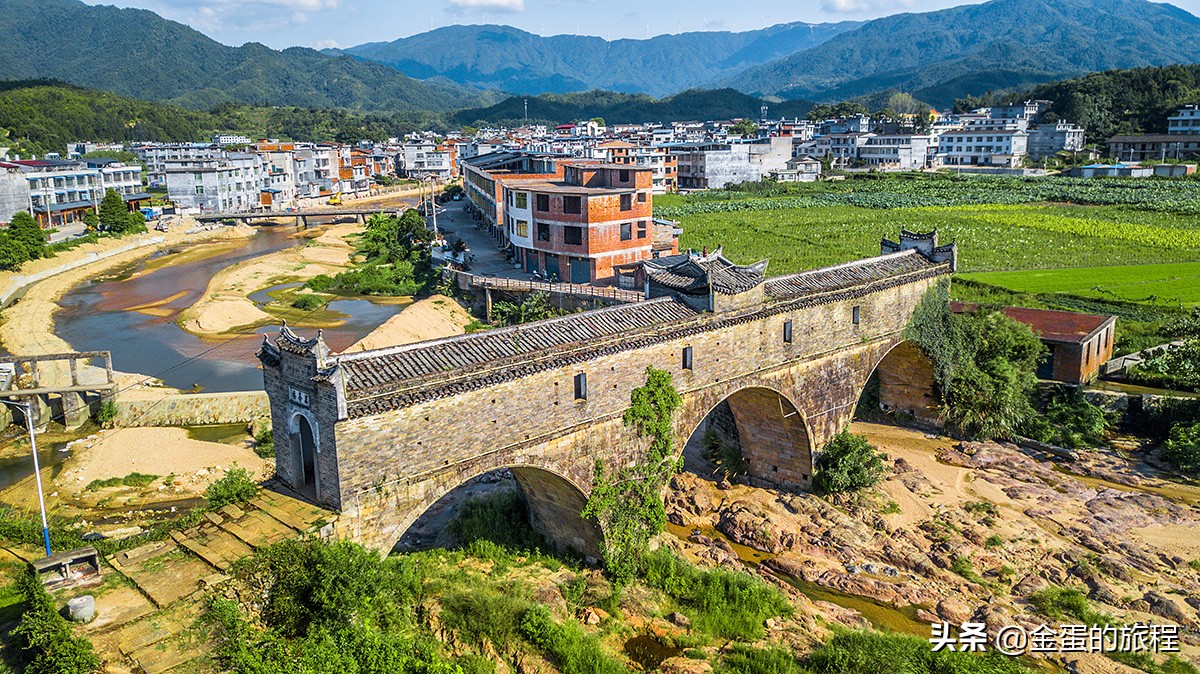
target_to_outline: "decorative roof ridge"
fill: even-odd
[[[624,303],[583,312],[564,315],[523,324],[519,324],[500,328],[434,339],[379,349],[340,354],[330,359],[330,364],[335,365],[346,362],[355,362],[378,357],[388,356],[447,343],[477,339],[498,335],[517,334],[532,327],[568,322],[580,315],[585,314],[592,316],[618,313],[631,307],[645,306],[676,301],[670,297],[661,297],[632,303]]]

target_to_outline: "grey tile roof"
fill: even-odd
[[[905,251],[805,272],[767,279],[765,289],[767,296],[776,299],[790,299],[849,287],[903,274],[935,268],[940,266],[911,249]]]
[[[605,308],[532,323],[376,351],[342,355],[334,359],[342,371],[348,398],[434,375],[492,365],[497,361],[521,355],[542,352],[609,337],[630,335],[666,323],[694,317],[698,312],[668,297],[654,300]]]

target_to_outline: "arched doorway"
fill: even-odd
[[[805,491],[811,488],[813,459],[809,429],[803,416],[789,399],[773,389],[751,386],[728,396],[709,410],[693,431],[684,449],[684,469],[706,476],[740,478],[754,486],[792,491]]]
[[[299,471],[296,481],[295,486],[301,492],[316,498],[319,493],[319,474],[317,468],[317,447],[314,430],[306,415],[296,415],[296,429],[293,435],[293,441],[298,459],[297,464]]]
[[[543,537],[550,547],[560,550],[570,550],[592,561],[598,560],[603,534],[597,522],[581,516],[587,500],[583,491],[570,479],[549,470],[530,466],[510,466],[477,475],[441,492],[414,519],[397,542],[395,549],[403,551],[453,546],[460,543],[447,529],[457,515],[462,505],[474,499],[501,499],[515,494],[525,503],[521,514],[532,529]]]

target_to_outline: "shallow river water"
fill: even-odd
[[[107,350],[112,353],[114,369],[161,378],[169,386],[189,390],[195,385],[209,392],[262,389],[262,375],[255,355],[264,333],[278,329],[268,324],[238,339],[206,340],[184,331],[176,323],[179,313],[199,299],[211,278],[220,270],[242,261],[305,243],[294,227],[265,227],[238,247],[202,259],[186,258],[160,267],[162,254],[138,263],[120,272],[69,291],[60,302],[61,310],[55,314],[55,333],[78,351]],[[400,306],[377,304],[363,298],[332,301],[328,308],[346,316],[344,325],[323,331],[325,341],[334,352],[346,349],[400,310]],[[256,302],[268,299],[256,294]]]

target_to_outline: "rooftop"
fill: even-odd
[[[1083,342],[1110,322],[1115,321],[1115,317],[1061,311],[1008,307],[1002,312],[1009,318],[1028,325],[1044,340],[1074,344]]]

